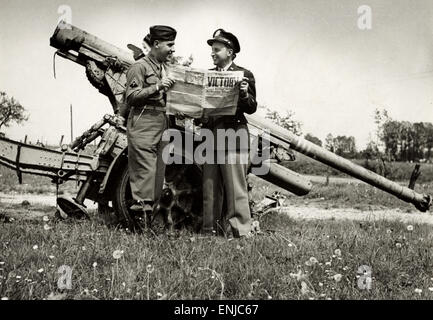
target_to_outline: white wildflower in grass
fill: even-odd
[[[47,231],[51,229],[51,228],[48,224],[44,224],[44,227],[43,227],[45,231]]]
[[[16,278],[17,279],[21,279],[21,276],[17,275]]]
[[[4,261],[0,261],[0,265],[4,265],[6,263]]]
[[[411,225],[408,225],[407,228],[408,231],[413,231],[414,229],[415,228]]]
[[[318,262],[318,260],[314,257],[310,257],[309,261],[313,264],[319,263]]]
[[[397,248],[401,248],[402,246],[402,244],[397,242],[396,244],[395,244]]]
[[[330,261],[326,261],[328,262],[325,262],[326,267],[327,266],[331,266],[331,262]]]
[[[92,264],[93,268],[96,268],[97,266],[97,262],[95,262]]]
[[[82,250],[85,251],[86,249],[86,247],[84,246],[82,246]]]
[[[38,245],[34,245],[33,248],[33,250],[37,250],[38,249]]]
[[[317,284],[321,287],[323,287],[323,283],[321,282],[320,282]]]
[[[341,257],[341,250],[340,249],[336,249],[334,252],[335,256],[340,257]]]
[[[43,216],[43,220],[44,222],[48,222],[49,221],[49,217],[47,216]]]
[[[310,257],[310,259],[305,262],[305,265],[310,266],[312,266],[316,264],[317,262],[318,264],[318,260],[314,257]]]
[[[422,291],[422,289],[417,288],[413,291],[416,293],[420,295],[421,295]]]
[[[56,257],[53,255],[49,255],[49,259],[54,259]]]
[[[131,293],[131,289],[129,287],[126,291],[128,294]]]
[[[115,250],[113,253],[113,258],[117,260],[121,258],[123,255],[123,250]]]
[[[92,290],[93,293],[97,293],[98,291],[96,288]]]
[[[149,274],[152,273],[153,273],[154,269],[154,267],[150,264],[148,264],[146,268],[146,270]]]
[[[157,297],[159,297],[157,298],[162,297],[163,294],[159,292],[157,292]],[[137,293],[139,294],[138,291]]]
[[[340,282],[342,278],[342,275],[340,274],[335,274],[333,277],[333,278],[336,282]]]
[[[433,292],[433,287],[429,287],[428,290],[432,292]]]
[[[9,300],[9,298],[7,297],[2,297],[1,300]]]
[[[122,282],[122,286],[125,287],[126,287],[126,283],[124,282]]]
[[[42,273],[44,270],[45,269],[41,268],[37,270],[38,273]]]
[[[392,232],[392,230],[391,229],[387,229],[386,232],[387,234],[391,234]]]

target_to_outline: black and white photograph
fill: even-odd
[[[268,312],[269,306],[302,300],[361,300],[433,300],[433,2],[429,0],[122,0],[21,0],[0,2],[0,307],[16,300],[136,300],[155,303],[163,318],[254,318]]]

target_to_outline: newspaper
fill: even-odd
[[[239,89],[235,85],[237,81],[241,81],[243,77],[243,71],[212,71],[187,67],[175,66],[168,69],[168,76],[172,78],[176,81],[167,93],[167,114],[174,114],[181,112],[190,117],[195,118],[226,115],[235,115],[236,109],[239,97]]]

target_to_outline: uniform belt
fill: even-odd
[[[134,106],[133,108],[137,110],[152,110],[165,112],[166,110],[166,108],[161,106],[145,105],[143,106]]]

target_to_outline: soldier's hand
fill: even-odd
[[[246,77],[243,77],[242,81],[240,83],[240,94],[242,98],[246,98],[248,97],[248,93],[249,83],[246,81],[250,80]]]
[[[168,77],[166,77],[161,80],[161,87],[165,90],[163,91],[167,91],[175,82],[175,80]]]

